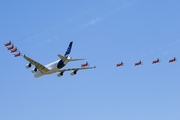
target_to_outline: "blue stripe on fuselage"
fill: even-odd
[[[61,59],[58,63],[57,68],[60,69],[66,65],[64,63]]]

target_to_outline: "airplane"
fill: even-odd
[[[11,45],[11,41],[8,41],[10,42],[3,45],[7,46]]]
[[[19,49],[16,48],[12,50],[11,49],[11,53],[15,52]]]
[[[118,64],[115,66],[117,67],[121,66],[125,63],[122,62]]]
[[[22,56],[21,55],[20,51],[19,53],[15,54],[14,53],[14,57]]]
[[[81,67],[83,67],[88,66],[88,62],[86,62],[86,63],[81,65]]]
[[[14,48],[14,45],[10,46],[12,47],[7,47],[9,51],[10,50]]]
[[[158,59],[153,61],[152,64],[157,63],[159,63],[159,57]]]
[[[173,59],[169,60],[169,64],[171,62],[177,61],[176,60],[175,56]]]
[[[141,61],[140,61],[134,64],[136,65],[134,66],[141,65]]]
[[[50,74],[58,72],[60,72],[56,75],[59,77],[63,76],[63,73],[66,71],[74,71],[72,72],[71,73],[72,76],[76,74],[78,70],[91,69],[96,67],[90,67],[78,68],[64,69],[60,69],[63,68],[68,62],[72,61],[76,61],[83,60],[85,59],[73,59],[69,56],[70,54],[73,42],[70,42],[70,43],[66,52],[64,56],[63,56],[59,54],[58,53],[58,58],[59,56],[60,60],[58,60],[49,64],[44,66],[41,64],[28,57],[24,55],[23,57],[28,61],[29,61],[29,64],[26,65],[26,68],[30,68],[32,64],[33,65],[36,67],[33,69],[32,68],[32,73],[36,73],[34,75],[34,77],[38,78],[36,77],[41,77],[41,76]]]

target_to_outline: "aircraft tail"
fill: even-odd
[[[72,59],[69,57],[71,50],[73,42],[74,41],[70,42],[70,43],[66,52],[64,56],[63,56],[59,54],[58,53],[58,58],[59,56],[62,60],[62,61],[66,62],[65,61],[67,62],[72,61],[85,60],[83,59]]]
[[[64,56],[65,57],[67,58],[70,54],[73,42],[74,41],[70,42],[70,43],[66,52]]]

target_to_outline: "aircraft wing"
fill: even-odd
[[[24,55],[23,57],[37,68],[42,74],[47,72],[48,71],[50,70],[44,66],[43,65],[39,63]]]
[[[65,69],[59,70],[59,72],[72,71],[74,70],[75,71],[87,69],[91,69],[96,67],[84,67],[82,68],[77,68]]]

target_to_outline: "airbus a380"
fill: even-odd
[[[44,66],[41,64],[24,55],[24,57],[28,62],[29,60],[29,64],[26,65],[26,68],[30,68],[32,64],[33,65],[36,67],[33,69],[32,68],[32,73],[36,73],[33,75],[36,77],[40,77],[44,75],[53,74],[51,73],[61,72],[56,75],[59,77],[61,77],[65,71],[74,71],[72,72],[71,73],[72,76],[76,74],[78,70],[89,69],[96,68],[94,67],[88,67],[80,68],[64,69],[60,69],[62,68],[70,61],[74,61],[83,60],[85,59],[73,59],[70,57],[69,57],[71,50],[73,42],[70,42],[69,46],[64,56],[63,56],[59,54],[58,55],[60,58],[60,60],[58,60],[45,66]]]

